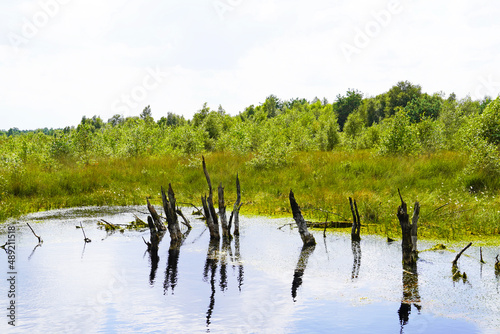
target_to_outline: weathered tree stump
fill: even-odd
[[[202,163],[203,169],[207,182],[209,189],[209,193],[208,197],[202,197],[202,202],[208,227],[209,227],[211,238],[220,239],[220,235],[219,228],[218,219],[213,203],[213,192],[210,177],[206,165],[205,160],[203,155],[202,157]]]
[[[206,221],[210,234],[210,239],[213,240],[218,240],[220,239],[220,235],[218,227],[214,222],[211,211],[208,206],[208,203],[206,195],[205,196],[201,196],[202,206],[203,204],[204,216],[206,217]]]
[[[410,224],[409,216],[407,212],[407,204],[403,200],[401,194],[398,189],[401,201],[401,206],[398,207],[397,216],[399,220],[402,231],[402,256],[403,264],[409,266],[415,265],[418,258],[417,241],[417,227],[419,216],[420,208],[419,201],[415,202],[413,216]]]
[[[146,198],[147,202],[147,207],[153,220],[153,222],[157,231],[166,231],[167,229],[161,220],[159,215],[155,209],[150,203],[148,198]]]
[[[223,238],[225,238],[230,239],[231,237],[230,230],[228,224],[226,213],[226,208],[224,198],[224,188],[222,187],[222,183],[220,183],[218,189],[218,198],[219,216],[222,230]]]
[[[182,239],[182,235],[178,221],[176,210],[176,202],[175,195],[171,186],[169,183],[168,194],[168,199],[162,186],[161,191],[164,211],[167,219],[167,228],[169,232],[171,239],[171,247],[177,247],[181,245]]]
[[[233,210],[230,217],[229,224],[229,231],[231,228],[232,223],[234,220],[234,234],[235,236],[239,235],[239,211],[242,205],[241,200],[241,192],[239,178],[237,173],[236,182],[236,184],[237,198],[233,206]]]
[[[351,210],[353,217],[353,221],[351,233],[351,237],[352,241],[359,241],[361,240],[360,235],[360,229],[361,225],[360,222],[360,218],[356,202],[356,200],[353,200],[350,196],[349,199]]]
[[[300,235],[302,239],[304,246],[311,246],[316,244],[315,238],[308,230],[306,222],[303,217],[299,206],[296,201],[294,197],[293,191],[291,189],[289,196],[290,203],[294,219],[298,227]]]

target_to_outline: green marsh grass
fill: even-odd
[[[252,158],[252,154],[210,153],[205,156],[213,187],[217,187],[221,182],[225,190],[228,211],[236,198],[235,189],[236,173],[240,176],[244,214],[291,217],[288,198],[289,190],[293,190],[307,220],[325,221],[327,214],[317,209],[329,211],[328,220],[351,219],[348,196],[357,200],[363,226],[362,233],[374,233],[394,238],[400,235],[396,211],[400,203],[398,188],[412,211],[415,200],[421,203],[421,217],[419,221],[419,234],[421,238],[456,240],[500,235],[500,191],[469,192],[463,184],[463,171],[467,163],[467,157],[456,152],[442,152],[418,156],[382,156],[369,151],[358,150],[351,152],[303,152],[293,154],[288,164],[275,168],[256,168],[248,163]],[[102,159],[83,164],[73,161],[60,161],[48,166],[34,163],[0,168],[0,221],[31,212],[76,206],[129,205],[144,204],[147,196],[156,204],[161,204],[160,187],[167,187],[171,183],[179,202],[200,205],[200,196],[207,193],[208,189],[201,165],[201,156],[171,155],[167,156]]]

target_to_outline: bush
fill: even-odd
[[[400,108],[392,118],[384,120],[384,131],[382,132],[380,148],[380,153],[385,154],[407,154],[416,153],[420,148],[419,146],[417,129],[410,124],[410,119],[407,113],[404,109]]]

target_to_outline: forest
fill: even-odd
[[[357,197],[365,228],[372,229],[373,233],[397,234],[396,205],[398,201],[397,189],[401,188],[410,202],[418,198],[422,206],[422,234],[431,237],[456,238],[466,235],[498,235],[500,216],[500,97],[474,100],[468,96],[459,100],[455,94],[425,93],[419,85],[402,80],[382,94],[372,97],[352,88],[329,103],[327,98],[281,100],[275,95],[268,96],[263,103],[249,106],[233,117],[221,107],[212,110],[206,103],[188,120],[170,111],[156,121],[152,116],[151,106],[146,106],[138,116],[126,117],[117,114],[105,121],[99,116],[83,117],[76,127],[22,131],[16,128],[0,131],[0,221],[34,211],[82,205],[121,205],[142,204],[147,196],[154,202],[162,201],[157,191],[160,185],[175,184],[180,202],[198,202],[203,189],[203,175],[199,173],[201,155],[205,156],[219,183],[232,190],[235,176],[239,173],[242,185],[243,203],[242,212],[247,214],[290,215],[286,196],[291,187],[301,199],[305,215],[318,219],[325,219],[325,212],[331,212],[329,219],[342,219],[349,216],[348,196]]]

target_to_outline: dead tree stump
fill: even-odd
[[[155,209],[150,203],[148,198],[146,198],[147,202],[147,207],[150,213],[153,220],[153,222],[157,231],[166,231],[167,228],[165,226],[161,221],[159,215]]]
[[[414,211],[411,224],[407,210],[407,204],[403,200],[401,194],[398,189],[401,201],[401,206],[398,207],[397,216],[399,220],[402,231],[402,256],[403,264],[407,266],[414,266],[418,258],[417,241],[417,225],[419,217],[420,208],[419,201],[415,202]]]
[[[206,219],[207,217],[207,224],[209,228],[210,232],[212,238],[220,239],[220,235],[219,228],[218,219],[213,203],[213,192],[211,182],[206,165],[205,160],[203,155],[202,158],[202,163],[203,169],[207,182],[209,189],[209,193],[208,197],[202,197],[202,201]]]
[[[313,235],[309,233],[306,222],[303,217],[299,206],[296,201],[294,197],[293,191],[291,189],[289,196],[290,203],[294,219],[299,229],[299,232],[303,242],[304,246],[311,246],[316,244],[315,239]]]
[[[236,182],[236,184],[237,198],[234,204],[232,213],[231,214],[229,222],[229,229],[230,231],[233,220],[234,218],[234,234],[235,236],[239,235],[239,211],[242,205],[241,200],[241,192],[239,178],[237,173]]]
[[[182,235],[178,221],[176,210],[176,202],[175,195],[171,186],[169,183],[168,195],[168,199],[162,186],[161,191],[162,196],[163,206],[167,220],[167,228],[169,232],[171,239],[171,247],[175,247],[179,246],[182,241]]]
[[[225,238],[230,239],[231,237],[230,230],[228,224],[226,213],[226,208],[224,198],[224,188],[222,187],[222,183],[220,183],[218,189],[218,198],[219,216],[222,230],[223,238]]]
[[[204,214],[206,218],[206,222],[209,230],[210,232],[210,239],[213,240],[219,240],[220,236],[219,232],[218,225],[215,225],[212,215],[208,206],[208,203],[206,195],[205,196],[201,196],[202,205],[203,205]]]
[[[352,241],[360,241],[360,226],[361,226],[360,222],[360,218],[356,202],[356,200],[353,200],[350,196],[349,199],[351,210],[353,217],[353,223],[351,233],[351,237]]]

